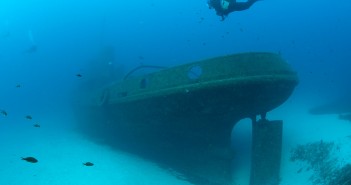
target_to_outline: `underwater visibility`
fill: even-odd
[[[351,185],[351,84],[349,43],[351,43],[350,2],[311,1],[241,0],[195,0],[190,2],[181,0],[119,1],[69,1],[49,2],[42,0],[2,0],[0,4],[0,74],[2,79],[0,95],[0,184],[13,185],[35,184],[70,185],[165,185]]]

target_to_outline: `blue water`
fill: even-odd
[[[231,13],[224,21],[207,7],[206,0],[177,0],[121,1],[105,0],[75,1],[63,0],[57,1],[35,0],[0,0],[0,109],[7,112],[8,116],[0,115],[0,184],[12,185],[72,184],[190,184],[176,178],[148,161],[144,161],[135,156],[111,150],[108,146],[101,146],[86,139],[74,131],[73,127],[75,120],[71,105],[73,95],[84,79],[92,76],[90,62],[98,57],[105,46],[114,47],[114,60],[108,65],[121,66],[127,71],[142,64],[148,65],[171,66],[222,55],[251,51],[264,51],[280,53],[297,72],[299,77],[299,84],[292,96],[285,104],[269,114],[270,117],[285,120],[284,129],[282,172],[282,184],[296,184],[297,179],[300,184],[311,184],[306,173],[295,173],[300,169],[289,161],[289,151],[298,144],[322,140],[326,140],[340,143],[342,152],[338,157],[346,160],[351,154],[348,150],[351,132],[351,122],[339,120],[337,115],[327,115],[315,116],[308,114],[309,108],[346,95],[346,99],[351,102],[350,46],[351,40],[351,3],[344,0],[327,1],[315,0],[306,1],[298,0],[262,0],[253,5],[249,10]],[[237,167],[236,179],[237,184],[248,184],[247,164],[242,162]],[[246,155],[248,139],[247,134],[238,134],[237,149]],[[35,156],[40,160],[37,164],[25,163],[20,157]],[[234,131],[243,129],[242,133],[246,133],[248,124],[240,123]],[[81,165],[88,160],[97,164],[91,168]],[[31,115],[33,120],[26,119],[25,115]],[[40,124],[40,128],[32,127],[35,123]]]

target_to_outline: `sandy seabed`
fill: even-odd
[[[309,164],[299,161],[292,161],[291,159],[292,151],[298,146],[317,142],[333,143],[337,150],[331,151],[331,157],[335,158],[340,166],[351,163],[351,122],[338,119],[338,115],[312,115],[308,113],[309,105],[297,105],[290,102],[273,111],[267,115],[268,119],[275,120],[284,120],[283,131],[283,142],[281,166],[281,180],[280,185],[313,185],[311,178],[315,173],[312,169],[307,171]],[[234,146],[239,144],[239,148],[245,150],[241,152],[238,152],[240,163],[241,165],[234,167],[236,168],[234,172],[235,185],[249,185],[250,157],[243,157],[241,156],[249,153],[250,147],[242,147],[243,143],[248,143],[250,142],[240,141],[240,139],[249,140],[249,136],[241,136],[241,138],[234,138]],[[251,124],[250,120],[241,120],[234,128],[234,133],[246,132],[249,135],[251,131]]]
[[[120,184],[127,185],[189,185],[190,183],[178,179],[156,165],[132,155],[92,142],[81,135],[69,129],[59,127],[59,123],[44,124],[39,128],[35,128],[31,124],[6,122],[2,119],[0,125],[0,185],[109,185],[116,185]],[[269,119],[284,119],[284,127],[281,176],[281,185],[312,184],[309,178],[312,172],[308,171],[297,172],[305,165],[290,161],[291,149],[299,145],[323,140],[335,142],[341,148],[337,155],[342,163],[348,163],[351,158],[351,122],[339,120],[336,115],[329,115],[317,116],[309,115],[305,109],[283,106],[269,114]],[[249,162],[236,165],[234,174],[235,185],[247,185],[249,177]],[[20,158],[32,156],[38,159],[38,163],[28,163]],[[248,120],[244,120],[234,128],[234,133],[239,129],[250,130],[244,126]],[[93,162],[94,166],[89,167],[82,164],[88,161]],[[238,155],[247,155],[242,150]]]
[[[7,185],[101,185],[115,185],[119,184],[128,185],[139,185],[150,184],[161,185],[166,184],[187,185],[191,184],[176,178],[153,163],[143,160],[137,157],[123,152],[119,152],[108,147],[99,145],[91,141],[72,131],[53,127],[47,128],[44,125],[39,128],[32,128],[31,124],[19,129],[19,126],[9,125],[6,126],[2,125],[0,139],[1,146],[0,159],[0,185]],[[20,159],[26,157],[32,156],[38,159],[38,163],[30,163]],[[94,162],[94,166],[84,166],[83,162]]]

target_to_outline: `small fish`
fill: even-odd
[[[18,84],[17,83],[16,88],[20,88],[21,86],[22,85]]]
[[[204,17],[201,17],[199,21],[198,22],[198,23],[202,23],[204,21]]]
[[[304,168],[300,168],[297,172],[297,173],[301,173],[303,169]]]
[[[40,128],[40,125],[39,124],[35,124],[32,126],[39,128]]]
[[[85,162],[87,163],[83,163],[83,165],[88,166],[93,166],[94,164],[90,162]]]
[[[25,119],[32,120],[32,116],[30,115],[28,115],[24,117],[27,118]]]
[[[76,73],[76,77],[80,77],[78,78],[82,77],[82,75],[78,73],[77,75]]]
[[[21,159],[31,163],[37,163],[38,161],[36,158],[32,157],[23,157],[25,158],[22,157]]]
[[[5,110],[1,110],[1,114],[5,116],[9,115],[8,114]]]

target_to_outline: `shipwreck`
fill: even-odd
[[[231,167],[234,155],[231,146],[231,137],[232,129],[239,120],[251,117],[253,126],[252,159],[250,185],[279,184],[279,174],[281,153],[283,121],[279,120],[271,120],[267,119],[267,113],[284,103],[289,97],[298,83],[297,74],[281,56],[277,54],[264,52],[250,52],[218,57],[163,69],[147,74],[137,76],[129,74],[122,80],[114,83],[104,88],[88,93],[78,106],[83,113],[78,115],[83,121],[80,125],[80,129],[99,140],[152,161],[173,172],[177,177],[199,185],[213,184],[224,185],[233,183]]]

